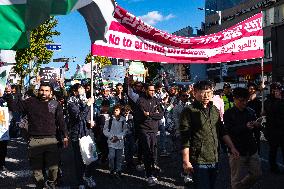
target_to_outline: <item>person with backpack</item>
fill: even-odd
[[[116,104],[113,108],[113,115],[109,118],[111,119],[107,120],[103,131],[104,135],[108,138],[109,157],[109,163],[110,175],[113,176],[120,178],[121,177],[122,163],[122,158],[124,146],[124,139],[126,132],[127,129],[126,122],[125,118],[121,115],[122,106],[120,104]]]
[[[107,163],[108,159],[108,150],[107,137],[103,134],[103,130],[106,122],[106,120],[110,119],[110,114],[109,110],[110,108],[110,104],[109,100],[103,100],[101,104],[100,112],[96,114],[95,115],[95,126],[92,128],[94,133],[96,145],[97,145],[99,153],[99,161],[102,165],[103,164]]]
[[[135,167],[134,159],[133,157],[135,153],[136,146],[135,141],[135,131],[133,117],[132,111],[130,106],[128,105],[127,104],[124,108],[124,117],[126,118],[127,126],[127,131],[125,137],[125,155],[126,165],[128,169],[131,169]]]

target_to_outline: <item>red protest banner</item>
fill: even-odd
[[[212,63],[236,61],[250,59],[260,58],[264,56],[263,41],[262,18],[262,13],[259,13],[236,25],[227,29],[214,34],[198,37],[183,37],[172,35],[157,29],[145,23],[140,19],[131,14],[117,5],[113,20],[106,35],[107,42],[103,41],[98,41],[92,45],[92,55],[106,56],[108,57],[143,61],[154,62],[179,63]]]

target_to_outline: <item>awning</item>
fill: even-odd
[[[261,65],[259,64],[260,65],[256,65],[244,67],[237,69],[236,74],[237,72],[237,75],[241,76],[246,75],[250,75],[261,74]],[[272,72],[272,64],[265,64],[264,67],[264,71],[265,73]]]

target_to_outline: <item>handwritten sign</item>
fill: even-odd
[[[112,65],[111,66],[107,66],[103,68],[102,73],[102,78],[106,80],[109,80],[115,83],[123,83],[124,81],[125,76],[126,72],[126,68],[124,66]]]
[[[41,82],[47,83],[50,82],[52,83],[57,81],[57,79],[62,78],[60,79],[64,78],[64,73],[63,69],[59,68],[45,67],[46,68],[41,68],[39,73],[40,79],[41,77]]]

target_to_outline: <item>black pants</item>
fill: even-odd
[[[83,175],[85,170],[85,166],[83,162],[80,150],[79,141],[72,141],[72,146],[74,154],[74,161],[76,173],[76,177],[78,182],[78,184],[83,184],[84,180],[83,182]]]
[[[142,131],[139,135],[139,142],[143,156],[144,165],[145,165],[146,176],[148,177],[153,176],[154,172],[154,166],[157,161],[157,137],[155,132],[147,133],[142,133]]]
[[[5,158],[7,154],[7,149],[8,141],[6,140],[2,141],[0,141],[0,168],[5,165]]]
[[[268,143],[269,141],[269,162],[271,169],[273,169],[277,168],[277,164],[276,161],[278,148],[280,147],[282,155],[282,161],[284,161],[284,135],[279,133],[272,133],[274,134],[269,134]]]
[[[76,174],[77,181],[79,185],[84,183],[83,177],[85,173],[86,178],[87,177],[89,177],[93,175],[92,171],[95,170],[95,162],[94,162],[87,166],[83,163],[83,161],[80,150],[79,141],[72,141],[72,146],[74,154],[74,162],[75,166]]]
[[[33,171],[34,177],[36,181],[37,188],[42,188],[44,185],[45,178],[44,177],[43,170],[48,169],[48,177],[47,179],[51,182],[56,182],[58,169],[59,156],[59,152],[57,144],[58,142],[56,138],[55,137],[37,138],[31,137],[29,143],[29,159],[31,168]]]
[[[99,153],[100,151],[100,155],[99,157],[102,163],[103,162],[107,162],[108,158],[108,150],[107,137],[105,137],[103,133],[101,133],[97,135],[95,140]]]

